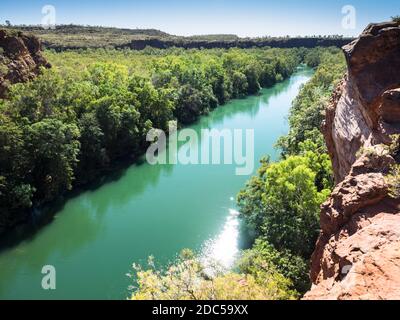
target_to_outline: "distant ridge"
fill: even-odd
[[[326,47],[332,46],[341,47],[351,42],[354,38],[345,38],[339,35],[330,36],[284,37],[273,37],[241,38],[233,34],[224,34],[196,35],[187,37],[171,35],[165,32],[154,29],[131,29],[96,26],[71,25],[57,25],[55,29],[51,29],[47,30],[38,25],[23,25],[3,27],[9,29],[31,33],[35,35],[41,39],[44,47],[48,49],[53,49],[57,51],[94,48],[115,48],[120,49],[127,48],[135,50],[142,50],[147,47],[151,47],[161,49],[166,49],[172,47],[177,47],[189,49],[198,48],[196,49],[204,48],[208,49],[215,48],[228,48],[237,47],[241,48],[262,47],[268,46],[282,48],[305,47],[310,48],[319,46]]]

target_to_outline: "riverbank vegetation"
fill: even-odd
[[[309,262],[319,231],[319,217],[320,205],[326,200],[333,186],[333,181],[331,164],[320,129],[324,115],[324,109],[335,86],[343,75],[345,68],[344,58],[341,52],[335,49],[314,49],[303,55],[303,61],[316,68],[314,76],[301,90],[292,107],[289,118],[290,132],[277,142],[282,151],[282,160],[274,164],[267,158],[263,159],[257,175],[252,178],[238,196],[238,205],[242,217],[248,229],[252,231],[255,239],[252,248],[243,252],[233,273],[219,274],[211,278],[204,272],[195,256],[180,260],[162,271],[152,267],[147,270],[136,269],[136,285],[132,299],[153,299],[158,298],[191,299],[203,298],[212,299],[247,299],[256,297],[260,299],[297,299],[310,288],[309,271]],[[190,296],[191,292],[196,292],[196,296]],[[210,295],[210,292],[223,294]],[[174,295],[178,290],[180,295]]]
[[[87,184],[110,169],[120,159],[136,159],[146,148],[145,136],[151,128],[166,130],[172,120],[184,125],[194,122],[201,116],[229,100],[257,93],[262,86],[270,86],[292,74],[304,55],[304,49],[266,49],[234,50],[185,50],[181,49],[161,50],[151,49],[140,53],[129,50],[87,50],[58,53],[47,51],[45,55],[53,65],[52,70],[43,70],[41,75],[31,82],[13,85],[9,94],[9,99],[0,101],[0,231],[21,219],[21,213],[50,202],[77,186]]]

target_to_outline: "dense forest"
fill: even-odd
[[[42,74],[33,81],[12,86],[7,100],[0,100],[0,209],[0,229],[4,229],[20,220],[32,209],[52,201],[77,186],[87,184],[106,172],[119,160],[128,158],[134,160],[147,148],[145,136],[151,128],[167,129],[170,121],[177,121],[179,125],[192,123],[211,110],[231,99],[257,93],[261,87],[268,87],[292,74],[307,52],[302,49],[291,49],[211,50],[207,51],[174,49],[161,51],[153,49],[142,52],[98,49],[57,53],[49,51],[45,54],[54,67],[49,70],[42,70]]]
[[[238,196],[237,200],[241,215],[247,228],[255,234],[253,248],[243,252],[234,271],[228,273],[220,272],[210,278],[195,254],[189,250],[184,250],[177,261],[164,270],[156,269],[154,259],[150,258],[148,267],[134,265],[133,277],[136,283],[132,298],[137,299],[256,299],[266,300],[297,299],[310,288],[309,271],[309,262],[319,231],[319,219],[320,205],[326,200],[333,186],[333,180],[331,164],[322,135],[319,129],[324,117],[323,113],[332,91],[345,72],[344,57],[338,49],[319,49],[307,51],[303,56],[303,62],[316,68],[314,76],[301,90],[292,107],[289,118],[290,133],[279,140],[277,146],[283,151],[280,162],[273,163],[267,158],[261,160],[261,166],[256,176],[252,178]]]

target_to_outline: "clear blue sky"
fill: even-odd
[[[181,35],[228,33],[238,34],[239,36],[288,35],[334,34],[353,35],[359,34],[369,22],[379,22],[387,20],[392,16],[400,13],[400,0],[383,0],[379,1],[361,0],[247,0],[205,0],[201,1],[185,0],[64,0],[47,0],[43,1],[33,0],[0,0],[0,23],[10,20],[14,24],[40,24],[42,17],[41,9],[45,5],[53,5],[56,9],[57,17],[56,24],[70,23],[135,28],[156,28],[172,34]],[[341,23],[343,16],[341,10],[344,5],[353,5],[356,9],[356,28],[351,30],[343,29]]]

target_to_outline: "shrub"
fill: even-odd
[[[241,274],[235,273],[221,274],[211,277],[207,275],[201,263],[190,250],[185,250],[180,256],[175,263],[169,266],[165,271],[159,270],[155,267],[153,258],[149,258],[148,269],[144,269],[140,266],[134,264],[134,274],[129,276],[136,279],[136,284],[133,288],[132,300],[284,300],[293,299],[297,296],[290,288],[290,282],[272,268],[261,273],[257,274]]]
[[[310,284],[308,268],[308,261],[298,256],[292,254],[287,250],[278,251],[271,245],[260,237],[255,243],[252,249],[248,250],[243,253],[242,257],[238,263],[239,270],[243,273],[253,275],[261,278],[265,272],[269,272],[272,268],[281,274],[292,283],[292,288],[301,294],[303,294],[310,289]]]
[[[390,186],[389,190],[390,192],[390,196],[396,199],[399,199],[400,197],[400,165],[398,164],[393,166],[390,174],[387,178],[387,180]]]

